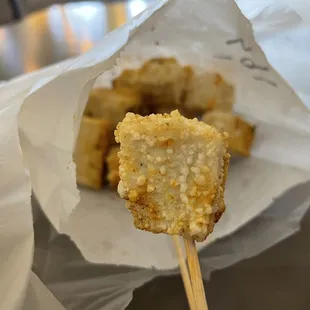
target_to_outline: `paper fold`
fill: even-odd
[[[31,187],[29,174],[24,166],[22,152],[20,145],[18,122],[18,114],[22,104],[23,97],[29,88],[29,83],[21,83],[17,81],[5,84],[0,89],[0,116],[1,120],[0,125],[0,169],[1,173],[0,188],[0,259],[1,263],[0,268],[0,309],[12,310],[18,308],[22,303],[28,281],[29,274],[32,262],[32,255],[34,241],[33,236],[32,218],[30,198],[31,194]]]

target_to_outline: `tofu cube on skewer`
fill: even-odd
[[[160,114],[143,117],[129,112],[123,121],[119,123],[115,132],[116,139],[120,144],[120,181],[118,188],[119,195],[126,200],[126,205],[133,215],[136,228],[156,233],[165,233],[173,235],[189,236],[198,241],[203,241],[213,230],[214,225],[219,219],[225,209],[224,198],[224,190],[228,165],[230,156],[227,152],[227,145],[228,135],[224,134],[196,119],[190,120],[180,115],[178,111],[174,111],[169,114]]]

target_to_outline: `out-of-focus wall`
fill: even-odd
[[[53,4],[60,4],[68,2],[79,2],[81,1],[71,0],[20,0],[21,3],[23,8],[24,13],[27,14],[34,11],[42,9],[49,6]],[[104,2],[106,1],[102,0],[98,2]],[[88,0],[84,0],[82,1],[86,1]]]
[[[13,19],[13,13],[10,6],[9,1],[10,0],[0,0],[0,24],[3,24],[11,22]]]
[[[122,0],[96,0],[98,1],[90,0],[0,0],[0,25],[6,24],[11,22],[16,19],[14,12],[14,6],[16,7],[18,12],[20,12],[22,17],[35,11],[43,9],[50,6],[54,4],[61,4],[69,2],[105,2],[103,3],[122,1]]]

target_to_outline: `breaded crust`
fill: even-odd
[[[117,142],[121,144],[119,153],[120,163],[120,182],[118,188],[120,196],[127,200],[126,205],[133,215],[134,223],[137,228],[155,233],[165,233],[175,235],[190,236],[199,241],[203,241],[212,230],[215,223],[224,211],[225,207],[223,195],[229,158],[227,151],[228,134],[222,134],[212,127],[200,122],[196,119],[190,120],[180,115],[176,110],[169,114],[160,114],[143,117],[132,113],[128,113],[115,132]]]

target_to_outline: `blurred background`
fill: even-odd
[[[100,1],[67,2],[62,0],[0,0],[0,80],[7,80],[23,73],[31,72],[68,58],[76,56],[87,51],[107,33],[123,24],[129,19],[143,11],[147,6],[156,0]]]

